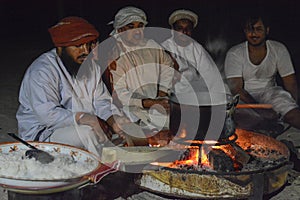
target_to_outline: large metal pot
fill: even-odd
[[[42,180],[32,179],[18,179],[4,175],[0,176],[0,186],[14,192],[28,194],[46,194],[51,193],[60,192],[88,185],[97,183],[106,175],[111,172],[116,171],[119,167],[119,163],[112,163],[111,165],[107,165],[101,164],[99,160],[96,156],[89,152],[85,150],[71,146],[62,144],[54,143],[30,142],[30,144],[38,148],[48,152],[57,152],[70,155],[74,158],[75,162],[89,162],[93,161],[97,163],[93,169],[83,174],[67,179],[59,179],[51,180],[46,179]],[[19,151],[29,149],[24,145],[17,142],[11,143],[4,143],[0,144],[0,153],[10,153],[14,151]]]
[[[230,118],[229,112],[232,107],[231,105],[234,100],[233,96],[223,93],[196,92],[198,93],[182,93],[174,95],[170,99],[170,130],[173,135],[177,135],[182,134],[183,130],[188,134],[184,137],[187,139],[208,140],[217,140],[220,138],[226,138],[234,133],[234,129],[233,124],[228,123],[229,121],[234,122]]]

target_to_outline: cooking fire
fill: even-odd
[[[225,172],[238,171],[257,170],[262,168],[276,166],[287,158],[280,151],[272,148],[264,148],[263,146],[247,142],[248,138],[244,138],[247,140],[242,142],[243,138],[236,142],[234,141],[228,144],[218,145],[218,141],[205,141],[191,140],[185,141],[192,144],[194,146],[184,146],[180,147],[186,149],[180,156],[178,160],[168,163],[161,163],[157,162],[151,164],[159,165],[172,168],[188,170],[207,171],[220,171]],[[244,130],[237,130],[238,134]]]
[[[206,199],[213,198],[244,198],[253,197],[256,199],[262,199],[262,194],[268,194],[277,190],[285,184],[288,170],[293,166],[289,161],[289,152],[286,146],[273,138],[246,130],[236,129],[234,134],[224,141],[204,141],[198,140],[186,141],[185,139],[186,144],[175,145],[175,149],[180,150],[180,155],[177,160],[170,162],[158,162],[152,163],[156,168],[143,171],[143,175],[139,181],[139,184],[142,188],[167,195],[186,198],[202,198]]]

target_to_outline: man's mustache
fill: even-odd
[[[78,59],[85,58],[89,55],[87,54],[83,54],[79,56],[78,55]]]

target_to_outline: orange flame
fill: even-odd
[[[199,163],[199,147],[189,147],[189,154],[186,160],[176,160],[174,163],[174,165],[193,165],[197,166]]]

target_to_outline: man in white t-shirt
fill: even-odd
[[[297,102],[297,83],[295,73],[288,50],[282,43],[267,39],[269,32],[269,27],[266,21],[261,16],[249,17],[245,24],[244,30],[247,41],[232,47],[227,53],[225,61],[225,74],[232,93],[240,95],[240,103],[246,103],[253,104],[257,103],[264,104],[271,104],[273,109],[257,109],[253,110],[247,109],[238,109],[236,113],[236,120],[239,126],[243,128],[259,130],[257,129],[264,127],[269,123],[280,118],[285,122],[297,128],[300,128],[300,111]],[[281,76],[284,89],[276,84],[276,77],[277,73]]]

